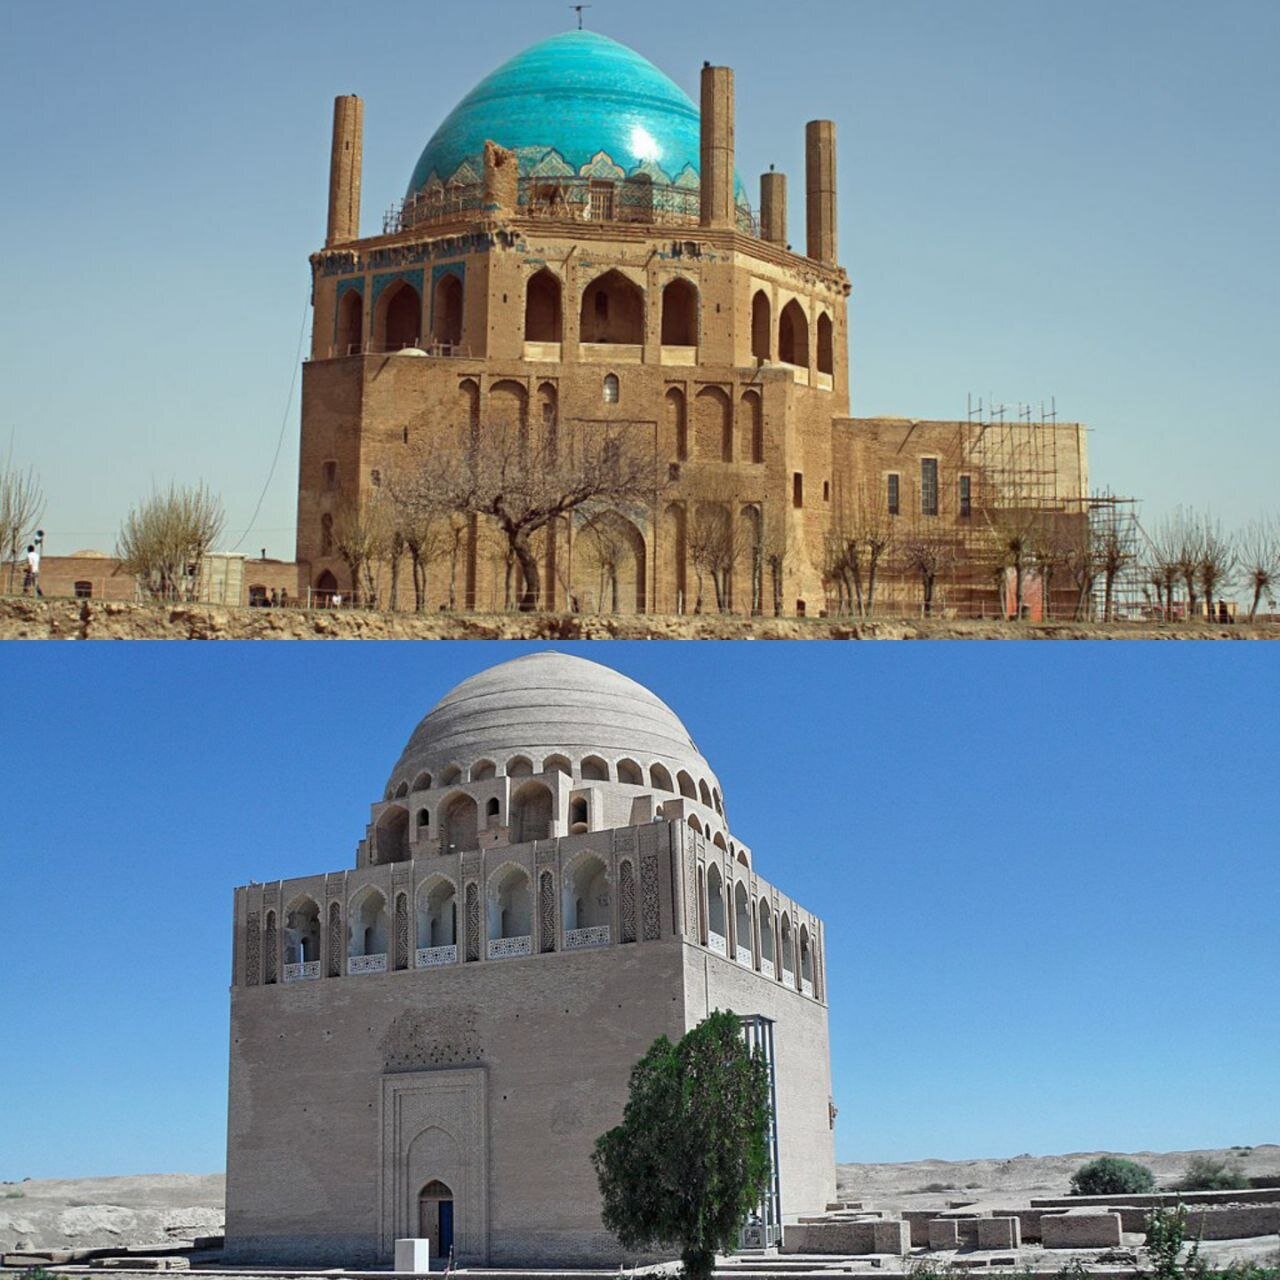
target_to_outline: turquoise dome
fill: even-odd
[[[415,166],[407,194],[412,195],[434,178],[446,183],[465,162],[479,174],[486,139],[518,153],[521,174],[583,173],[601,151],[628,175],[642,168],[658,180],[660,171],[667,181],[696,186],[700,157],[700,114],[697,105],[667,76],[640,54],[607,37],[591,31],[573,30],[534,44],[496,69],[463,98],[431,137]],[[739,180],[738,200],[745,197]]]

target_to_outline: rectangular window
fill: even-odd
[[[923,458],[921,462],[921,486],[920,490],[921,514],[927,516],[936,516],[938,512],[938,460],[934,458]]]
[[[896,473],[887,475],[887,500],[888,514],[896,516],[900,511],[900,476]]]
[[[963,474],[959,479],[959,516],[968,519],[971,515],[971,477]]]
[[[590,184],[590,220],[594,222],[605,221],[612,221],[614,214],[614,189],[612,183],[594,183]]]
[[[803,508],[803,474],[798,472],[793,474],[793,507],[798,508]]]

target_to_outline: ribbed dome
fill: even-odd
[[[486,139],[518,152],[521,173],[530,173],[553,152],[575,172],[580,172],[602,151],[628,174],[642,167],[656,166],[673,182],[686,168],[696,176],[700,165],[700,114],[698,108],[670,78],[637,52],[599,33],[574,30],[543,40],[507,61],[468,93],[434,133],[418,161],[409,184],[410,196],[421,189],[434,177],[446,183],[465,161],[478,168]]]
[[[645,768],[658,761],[674,773],[682,768],[715,787],[719,784],[680,720],[656,695],[622,674],[594,662],[557,652],[540,652],[508,661],[472,676],[451,690],[416,727],[391,776],[392,785],[425,769],[435,775],[452,763],[466,768],[477,759],[492,759],[501,770],[512,755],[528,755],[537,769],[546,756],[559,753],[575,759],[594,752],[612,761],[629,757]]]

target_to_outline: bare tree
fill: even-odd
[[[1269,604],[1274,605],[1276,597],[1276,585],[1280,578],[1280,525],[1274,519],[1265,518],[1249,522],[1240,538],[1240,566],[1251,593],[1249,620],[1254,620],[1260,602],[1265,597]]]
[[[1193,511],[1178,507],[1171,524],[1173,563],[1186,589],[1188,619],[1195,618],[1197,611],[1199,573],[1203,554],[1203,531],[1201,522]]]
[[[136,578],[141,588],[157,599],[194,599],[202,561],[224,529],[225,517],[221,500],[202,484],[184,487],[171,483],[167,491],[158,491],[129,511],[117,537],[116,554],[124,570]]]
[[[377,594],[376,568],[386,556],[389,546],[392,525],[388,501],[380,492],[374,491],[358,502],[348,494],[340,500],[334,513],[333,530],[333,548],[347,567],[351,579],[352,604],[374,605]]]
[[[1205,602],[1206,614],[1211,622],[1214,618],[1214,600],[1222,592],[1230,588],[1238,562],[1238,555],[1233,538],[1222,530],[1221,523],[1206,515],[1199,523],[1200,527],[1199,539],[1200,555],[1197,578]]]
[[[597,612],[605,612],[606,595],[609,602],[607,611],[615,614],[619,612],[619,581],[622,568],[633,555],[633,548],[624,528],[609,510],[587,514],[580,528],[579,540],[586,543],[594,557],[599,573],[597,599]]]
[[[1090,615],[1090,602],[1096,581],[1101,571],[1100,554],[1087,523],[1083,522],[1077,527],[1075,536],[1069,539],[1065,554],[1065,567],[1076,589],[1076,602],[1074,616],[1076,620],[1084,620]]]
[[[791,521],[786,511],[782,509],[774,520],[764,519],[763,524],[762,542],[760,552],[763,564],[768,567],[774,616],[782,617],[784,598],[785,574],[793,552],[793,541]]]
[[[703,582],[710,577],[714,591],[716,610],[722,613],[729,609],[730,585],[736,567],[750,551],[751,531],[744,520],[733,516],[739,500],[734,479],[717,470],[710,470],[688,477],[683,486],[689,513],[686,537],[687,555],[698,579],[694,613],[703,612]]]
[[[927,517],[917,517],[899,533],[897,541],[899,558],[904,572],[918,576],[921,582],[924,614],[929,617],[933,613],[936,584],[940,578],[944,579],[952,573],[958,561],[958,550],[954,536],[940,526],[938,520]]]
[[[1043,616],[1048,619],[1053,613],[1053,581],[1059,570],[1067,567],[1072,543],[1072,525],[1087,524],[1083,517],[1061,512],[1039,511],[1032,525],[1030,552],[1031,563],[1039,577],[1041,586]]]
[[[1104,580],[1103,621],[1114,621],[1114,602],[1115,586],[1119,577],[1134,559],[1134,554],[1123,538],[1119,529],[1111,523],[1096,536],[1098,565]]]
[[[43,514],[45,501],[43,491],[33,469],[19,470],[7,463],[0,472],[0,546],[9,562],[9,592],[13,590],[15,568],[21,546],[34,532]]]
[[[840,586],[839,596],[862,617],[873,614],[878,573],[893,547],[898,521],[888,512],[887,499],[879,487],[862,482],[856,486],[849,500],[839,502],[828,543],[827,571]]]
[[[488,516],[500,531],[521,574],[520,610],[536,610],[541,598],[541,575],[533,544],[534,536],[553,522],[587,506],[637,514],[651,508],[667,482],[666,469],[623,428],[605,427],[572,435],[564,430],[532,432],[524,425],[503,422],[465,430],[458,453],[462,465],[445,469],[444,482],[449,489],[447,504],[452,511]],[[438,445],[421,466],[435,466],[447,452],[447,445]]]
[[[1173,618],[1176,589],[1180,576],[1180,563],[1182,539],[1181,521],[1177,515],[1165,517],[1151,535],[1147,566],[1148,576],[1156,590],[1158,602],[1166,620]]]
[[[1034,561],[1034,548],[1041,533],[1042,513],[1036,510],[1019,506],[1002,507],[996,506],[986,510],[986,518],[994,539],[997,567],[1001,570],[1012,570],[1014,575],[1015,595],[1014,617],[1021,620],[1024,610],[1026,576]]]
[[[469,523],[468,513],[456,506],[462,487],[458,458],[450,455],[436,456],[419,449],[412,457],[409,466],[398,469],[388,477],[386,490],[392,510],[393,540],[398,535],[410,560],[413,584],[415,612],[422,612],[427,599],[428,576],[431,565],[448,557],[450,564],[448,602],[450,610],[456,607],[457,568]]]

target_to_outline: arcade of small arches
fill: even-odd
[[[559,752],[542,758],[537,774],[532,756],[515,754],[502,765],[486,757],[466,765],[451,763],[434,775],[427,769],[393,782],[376,813],[368,846],[368,862],[373,865],[409,861],[423,852],[456,853],[498,843],[522,844],[559,835],[578,835],[605,827],[603,808],[591,791],[569,790],[563,812],[558,798],[568,783],[608,783],[652,793],[659,816],[685,817],[685,801],[697,806],[701,812],[688,815],[691,826],[747,866],[748,852],[728,839],[722,828],[726,816],[719,788],[683,769],[672,770],[657,761],[646,767],[628,756],[612,761],[594,753],[575,760]],[[503,779],[510,780],[507,787],[488,785]]]
[[[426,301],[414,283],[402,277],[390,282],[379,294],[371,309],[369,342],[365,343],[365,287],[362,282],[349,283],[338,300],[334,349],[337,355],[424,350],[437,355],[463,354],[464,282],[456,271],[445,269],[433,281]],[[833,376],[835,364],[833,321],[829,309],[815,304],[812,318],[798,298],[790,297],[781,307],[774,322],[774,304],[765,288],[754,290],[751,307],[751,355],[759,361],[809,368],[811,348],[817,373]],[[645,344],[650,301],[647,290],[619,268],[610,268],[586,283],[576,297],[577,339],[581,344],[639,347]],[[524,291],[523,332],[527,358],[560,360],[565,334],[565,284],[552,268],[543,265],[528,276]],[[677,275],[661,286],[657,299],[660,346],[696,351],[702,326],[700,294],[694,281]]]
[[[283,928],[277,925],[275,910],[266,911],[263,947],[253,949],[263,968],[248,977],[251,985],[357,975],[510,958],[657,939],[656,866],[643,867],[638,896],[635,860],[624,857],[618,861],[617,896],[608,864],[599,854],[584,850],[560,869],[540,866],[533,870],[515,861],[505,861],[481,880],[469,880],[461,892],[456,880],[440,872],[424,877],[415,888],[388,892],[372,884],[358,888],[345,905],[331,901],[327,921],[314,897],[303,894],[293,900],[283,914]],[[727,876],[716,863],[698,863],[696,873],[698,943],[709,951],[809,997],[825,998],[820,948],[806,921],[794,927],[790,909],[776,904],[769,893],[754,893],[749,878]],[[655,904],[650,912],[637,901],[641,895]]]

